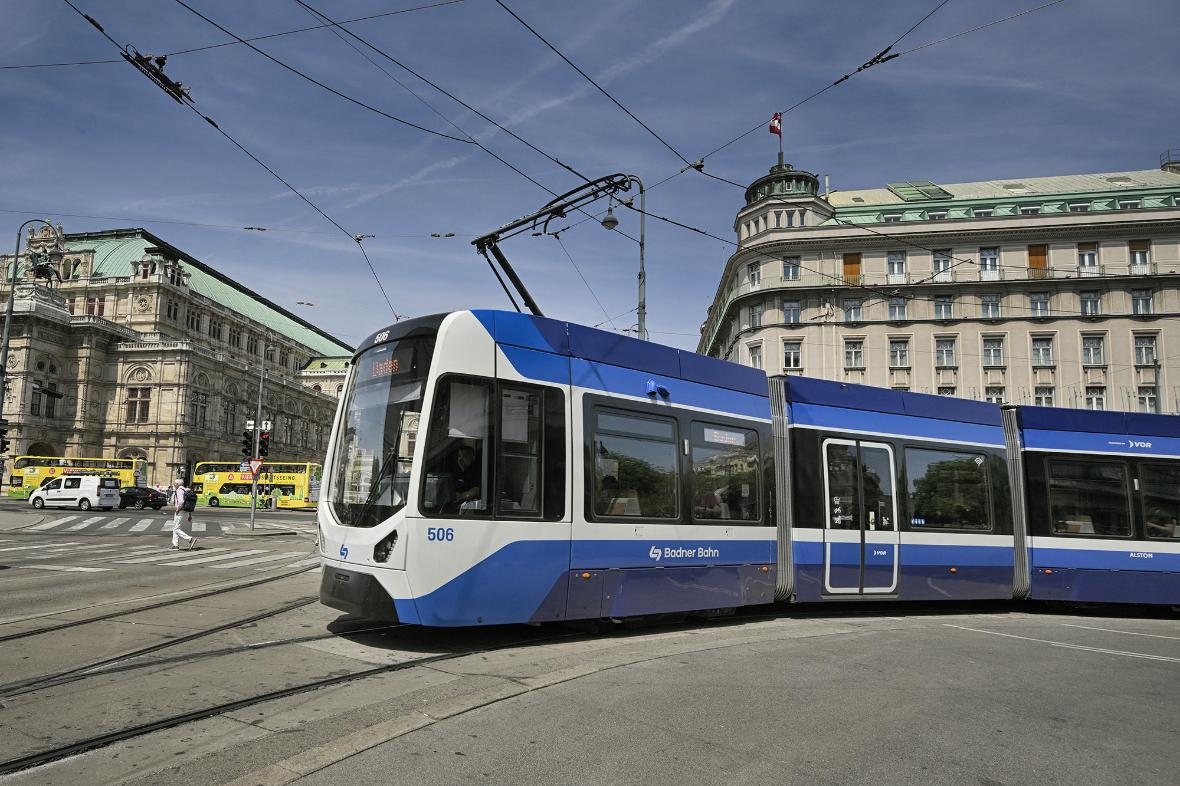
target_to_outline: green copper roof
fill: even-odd
[[[66,235],[67,250],[71,252],[93,249],[95,253],[92,277],[126,277],[135,275],[138,264],[149,248],[160,248],[182,260],[189,275],[189,285],[192,290],[325,356],[351,355],[352,348],[286,311],[257,294],[141,229],[132,229],[89,234]]]
[[[308,371],[342,371],[346,370],[351,360],[351,356],[344,356],[342,357],[315,357],[310,360],[303,370]]]

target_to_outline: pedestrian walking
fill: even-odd
[[[192,490],[184,486],[183,481],[179,478],[174,481],[173,503],[174,507],[174,521],[172,543],[171,549],[180,549],[182,540],[187,542],[187,550],[194,549],[197,540],[185,528],[186,524],[191,530],[192,513],[195,509],[196,495]]]

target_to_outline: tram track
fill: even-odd
[[[114,611],[78,620],[74,620],[8,634],[0,635],[0,643],[42,635],[95,623],[168,607],[270,583],[320,569],[314,565],[309,567],[219,588],[122,610]],[[47,617],[69,612],[55,612],[43,616]]]
[[[219,704],[192,710],[109,732],[0,762],[0,775],[8,775],[149,734],[281,699],[385,674],[510,648],[578,637],[586,634],[568,633],[518,640],[491,647],[421,657],[393,664],[388,664],[341,675],[329,676]]]

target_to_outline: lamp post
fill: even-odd
[[[635,175],[627,175],[627,180],[636,184],[639,190],[640,202],[639,266],[638,279],[638,305],[637,309],[638,337],[643,340],[648,340],[648,335],[646,329],[646,286],[645,263],[645,190],[641,179]],[[608,230],[614,230],[618,225],[618,219],[614,215],[612,209],[608,208],[607,214],[601,221],[602,226]]]
[[[262,412],[266,357],[267,353],[272,347],[264,339],[260,366],[254,435],[253,453],[255,459],[259,458],[260,435],[263,430]],[[258,479],[261,472],[261,466],[258,473],[254,473],[252,482],[250,522],[250,529],[252,533],[255,528],[255,519],[257,507],[258,489]]]
[[[0,339],[0,422],[3,422],[3,398],[7,383],[7,366],[10,347],[11,324],[13,317],[15,298],[15,290],[19,267],[19,252],[23,232],[26,226],[37,223],[43,224],[53,231],[60,250],[56,249],[51,253],[55,257],[60,256],[64,250],[64,240],[60,232],[48,221],[41,219],[30,219],[19,226],[16,241],[16,248],[12,261],[9,297],[7,301],[2,339]]]

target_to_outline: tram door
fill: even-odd
[[[899,540],[895,486],[896,473],[892,447],[886,444],[858,440],[828,439],[823,444],[826,511],[824,561],[825,592],[834,594],[889,593],[897,588]]]

